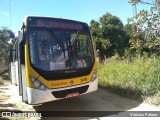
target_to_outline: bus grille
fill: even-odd
[[[63,98],[67,96],[67,94],[78,92],[79,94],[83,94],[84,93],[88,90],[89,86],[90,85],[85,85],[87,86],[84,86],[76,88],[69,89],[65,90],[57,91],[53,91],[52,94],[55,98]]]

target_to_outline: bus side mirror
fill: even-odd
[[[23,44],[27,43],[26,42],[26,31],[24,29],[23,31],[19,31],[18,34],[18,44],[22,43]]]
[[[26,25],[25,27],[24,22],[22,28],[23,33],[23,37],[22,40],[25,45],[26,42]]]
[[[26,42],[26,31],[23,31],[23,40],[22,40],[25,45]]]

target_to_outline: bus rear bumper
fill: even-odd
[[[52,89],[40,90],[32,88],[27,87],[27,91],[28,101],[29,104],[39,104],[51,101],[67,98],[66,94],[74,91],[77,92],[75,91],[79,92],[79,95],[86,94],[97,90],[98,88],[98,81],[96,80],[92,82],[90,82],[86,84],[75,86],[63,88],[56,89]]]

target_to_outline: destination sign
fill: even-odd
[[[48,21],[37,20],[37,26],[40,27],[54,28],[58,28],[69,29],[82,29],[82,25],[75,24],[71,24],[70,22],[70,24],[64,23],[54,22],[50,21],[52,22]]]
[[[83,23],[70,20],[61,19],[55,18],[37,18],[33,17],[35,18],[29,18],[28,21],[28,26],[42,27],[49,28],[54,28],[69,29],[76,30],[80,30],[84,29],[84,28],[86,24]]]

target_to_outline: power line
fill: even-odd
[[[9,20],[10,28],[11,30],[11,4],[10,0],[9,1],[9,10],[10,18],[9,16],[10,22]]]

